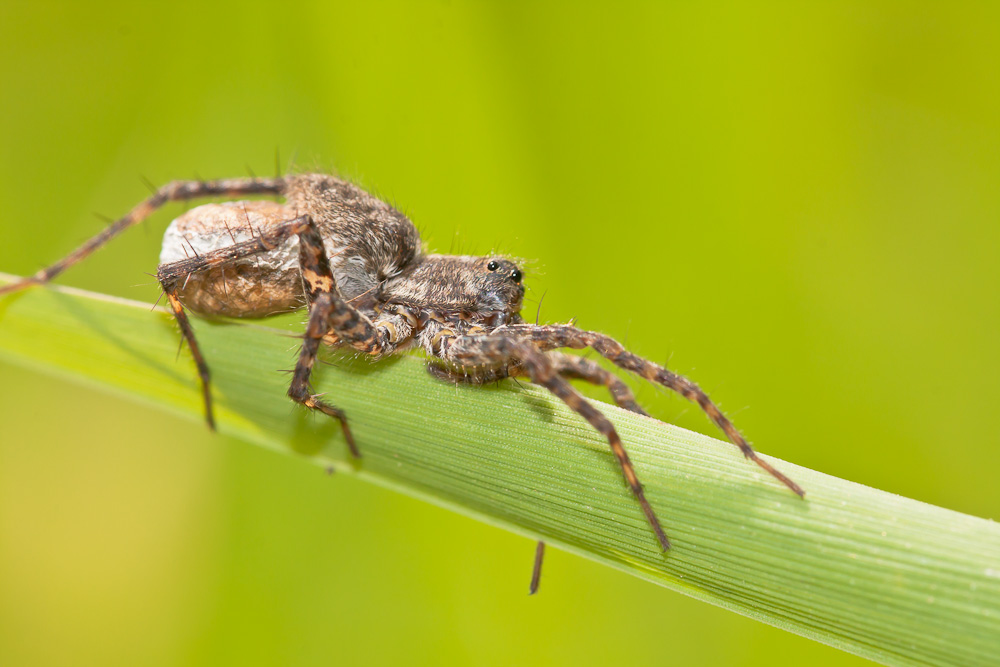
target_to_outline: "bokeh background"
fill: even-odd
[[[119,216],[148,192],[141,181],[273,173],[276,164],[337,170],[397,203],[417,222],[432,249],[482,253],[498,249],[526,258],[530,318],[544,293],[543,320],[577,319],[700,381],[763,451],[826,472],[978,516],[1000,515],[998,435],[1000,283],[1000,5],[991,2],[671,3],[238,3],[56,3],[5,1],[0,8],[0,271],[27,273],[64,254],[105,224],[92,213]],[[568,555],[550,551],[541,595],[526,597],[533,543],[426,504],[207,432],[204,427],[40,373],[2,364],[0,371],[0,664],[9,665],[427,664],[852,664],[861,660]],[[59,282],[151,302],[159,238],[175,206],[65,275]],[[709,422],[679,399],[638,385],[640,399],[662,419],[714,435]]]

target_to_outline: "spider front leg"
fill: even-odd
[[[648,416],[647,412],[636,402],[635,397],[628,385],[615,375],[592,360],[583,357],[557,352],[550,352],[546,355],[552,360],[561,374],[565,377],[584,380],[592,384],[605,386],[608,390],[614,401],[619,407],[641,415]]]
[[[583,357],[556,352],[550,352],[546,355],[558,372],[564,377],[584,380],[592,384],[606,386],[617,406],[644,416],[649,416],[636,401],[631,389],[619,378],[596,363]],[[456,383],[481,384],[501,380],[508,377],[522,376],[526,374],[523,368],[516,366],[503,366],[485,369],[477,369],[471,374],[430,363],[427,371],[439,379]],[[537,541],[536,549],[528,595],[534,595],[539,590],[545,547],[545,541]]]
[[[548,350],[559,348],[581,349],[590,347],[616,365],[650,381],[655,382],[672,390],[698,405],[741,451],[744,455],[781,482],[798,495],[804,498],[805,492],[799,485],[759,457],[742,435],[700,387],[683,376],[674,373],[661,366],[627,351],[619,342],[608,336],[597,332],[587,331],[568,325],[512,325],[508,328],[514,335],[533,342],[539,349]]]
[[[439,334],[439,343],[435,351],[436,355],[458,366],[466,366],[472,369],[514,365],[520,366],[532,381],[546,388],[586,420],[606,438],[619,464],[624,476],[663,549],[669,549],[670,544],[655,513],[646,498],[631,461],[612,423],[564,379],[551,359],[531,343],[502,333],[481,335],[470,335],[455,337]]]
[[[550,352],[546,355],[551,359],[562,376],[586,381],[592,384],[606,386],[617,406],[645,416],[649,416],[636,401],[631,389],[619,378],[596,363],[583,357],[556,352]],[[536,593],[540,584],[545,545],[544,541],[539,541],[537,545],[529,591],[529,595]]]

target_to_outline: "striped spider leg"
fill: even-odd
[[[61,260],[20,281],[0,287],[0,296],[32,286],[46,283],[73,265],[83,260],[124,231],[142,222],[165,204],[172,201],[188,201],[199,198],[216,197],[235,198],[239,196],[265,194],[280,194],[286,182],[281,178],[253,178],[222,179],[209,181],[187,180],[173,181],[159,188],[149,197],[134,207],[129,213],[115,221]]]
[[[625,382],[592,360],[579,356],[552,351],[547,354],[556,371],[564,378],[580,379],[595,385],[605,386],[618,406],[641,415],[649,416],[636,401],[633,393]],[[485,384],[499,381],[508,377],[524,376],[528,374],[522,366],[510,365],[483,369],[451,368],[431,363],[427,368],[432,375],[442,380],[465,384]],[[544,541],[537,541],[529,590],[529,596],[535,594],[539,590],[545,547]]]

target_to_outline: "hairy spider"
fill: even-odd
[[[166,185],[62,260],[17,283],[0,288],[0,295],[46,282],[171,201],[269,194],[283,196],[284,203],[256,200],[206,204],[192,209],[172,222],[165,234],[157,277],[197,365],[208,425],[214,429],[209,371],[184,308],[203,314],[253,318],[308,307],[308,322],[288,393],[292,400],[339,420],[352,455],[361,456],[343,411],[310,392],[310,377],[321,343],[350,347],[376,358],[413,347],[422,347],[431,358],[428,368],[434,376],[455,382],[483,383],[521,375],[549,390],[606,437],[626,480],[663,550],[671,546],[612,423],[567,382],[570,377],[605,386],[618,406],[646,415],[627,386],[615,375],[589,359],[556,351],[560,348],[591,349],[619,367],[671,389],[697,404],[745,455],[802,497],[804,490],[761,458],[701,389],[687,379],[630,352],[609,336],[568,325],[528,325],[520,316],[524,292],[522,272],[511,259],[501,256],[456,256],[424,253],[416,228],[406,216],[352,184],[323,173],[271,178],[244,178],[207,181],[176,181]],[[544,545],[538,542],[530,591],[537,591]]]

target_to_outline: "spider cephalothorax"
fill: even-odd
[[[509,259],[496,257],[430,255],[420,258],[414,267],[387,281],[378,294],[376,310],[382,314],[375,323],[376,327],[386,326],[392,329],[394,343],[398,344],[409,336],[433,355],[440,354],[442,342],[456,336],[483,334],[500,326],[522,321],[519,316],[524,294],[521,270]]]
[[[389,302],[424,308],[457,313],[466,313],[472,316],[503,313],[508,320],[520,311],[524,294],[521,270],[509,259],[498,257],[428,255],[419,259],[415,266],[386,281],[380,296]]]
[[[606,437],[625,478],[663,549],[670,544],[645,494],[615,428],[606,417],[567,382],[570,377],[605,386],[619,406],[645,415],[629,388],[618,377],[592,360],[559,352],[557,348],[590,349],[622,369],[670,389],[698,404],[742,452],[800,496],[802,489],[759,457],[707,395],[691,381],[632,353],[610,337],[568,325],[531,325],[520,317],[524,293],[522,270],[510,258],[425,254],[416,228],[405,215],[350,183],[325,174],[306,174],[277,178],[254,178],[172,182],[65,258],[28,279],[0,289],[0,295],[51,279],[169,201],[211,197],[235,198],[263,194],[282,195],[286,202],[244,201],[208,204],[192,209],[173,222],[166,232],[157,276],[198,368],[208,424],[214,428],[208,366],[201,352],[184,308],[206,315],[257,317],[307,307],[308,323],[288,393],[293,400],[339,420],[352,453],[361,456],[342,411],[310,392],[309,380],[321,343],[346,346],[376,358],[419,345],[431,359],[429,370],[437,377],[451,381],[480,383],[515,376],[525,377],[549,390]],[[543,548],[538,544],[531,591],[537,588]]]

